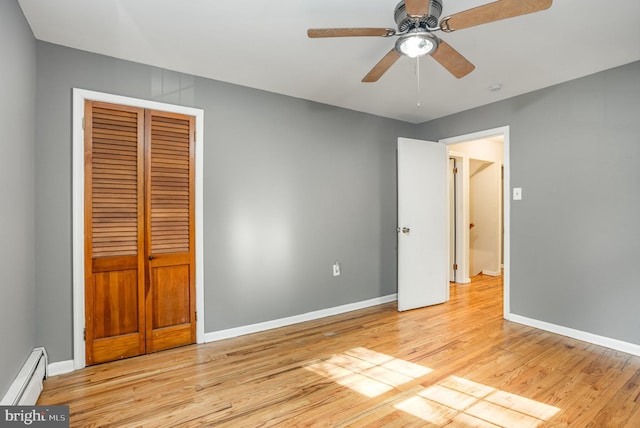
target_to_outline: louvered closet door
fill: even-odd
[[[194,187],[194,117],[89,101],[85,104],[85,285],[86,361],[89,365],[133,356],[196,342],[195,302]]]
[[[157,111],[146,111],[146,221],[149,274],[149,285],[146,302],[147,353],[196,342],[195,297],[194,192],[194,117]]]
[[[144,159],[143,154],[144,110],[88,101],[85,105],[85,277],[86,363],[93,364],[145,353],[144,294],[145,280],[144,257]]]

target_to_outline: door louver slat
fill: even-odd
[[[189,120],[173,118],[162,115],[152,114],[150,127],[151,131],[150,166],[151,185],[151,252],[155,254],[188,252],[191,246],[189,230],[190,222],[190,184],[191,173],[190,169],[191,131],[192,127]]]
[[[91,126],[93,131],[92,152],[92,243],[93,257],[98,257],[136,255],[138,248],[138,158],[138,113],[113,110],[94,106]]]

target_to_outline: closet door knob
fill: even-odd
[[[149,255],[148,258],[149,260],[153,260],[153,256],[151,255]]]

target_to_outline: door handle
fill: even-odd
[[[148,260],[151,260],[149,261],[153,260],[153,256],[151,255],[149,255],[148,258]]]
[[[405,234],[409,234],[410,232],[410,228],[406,227],[402,227],[401,231]]]

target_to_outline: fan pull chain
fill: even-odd
[[[416,57],[416,66],[417,86],[417,108],[419,109],[421,105],[420,100],[420,57]]]

